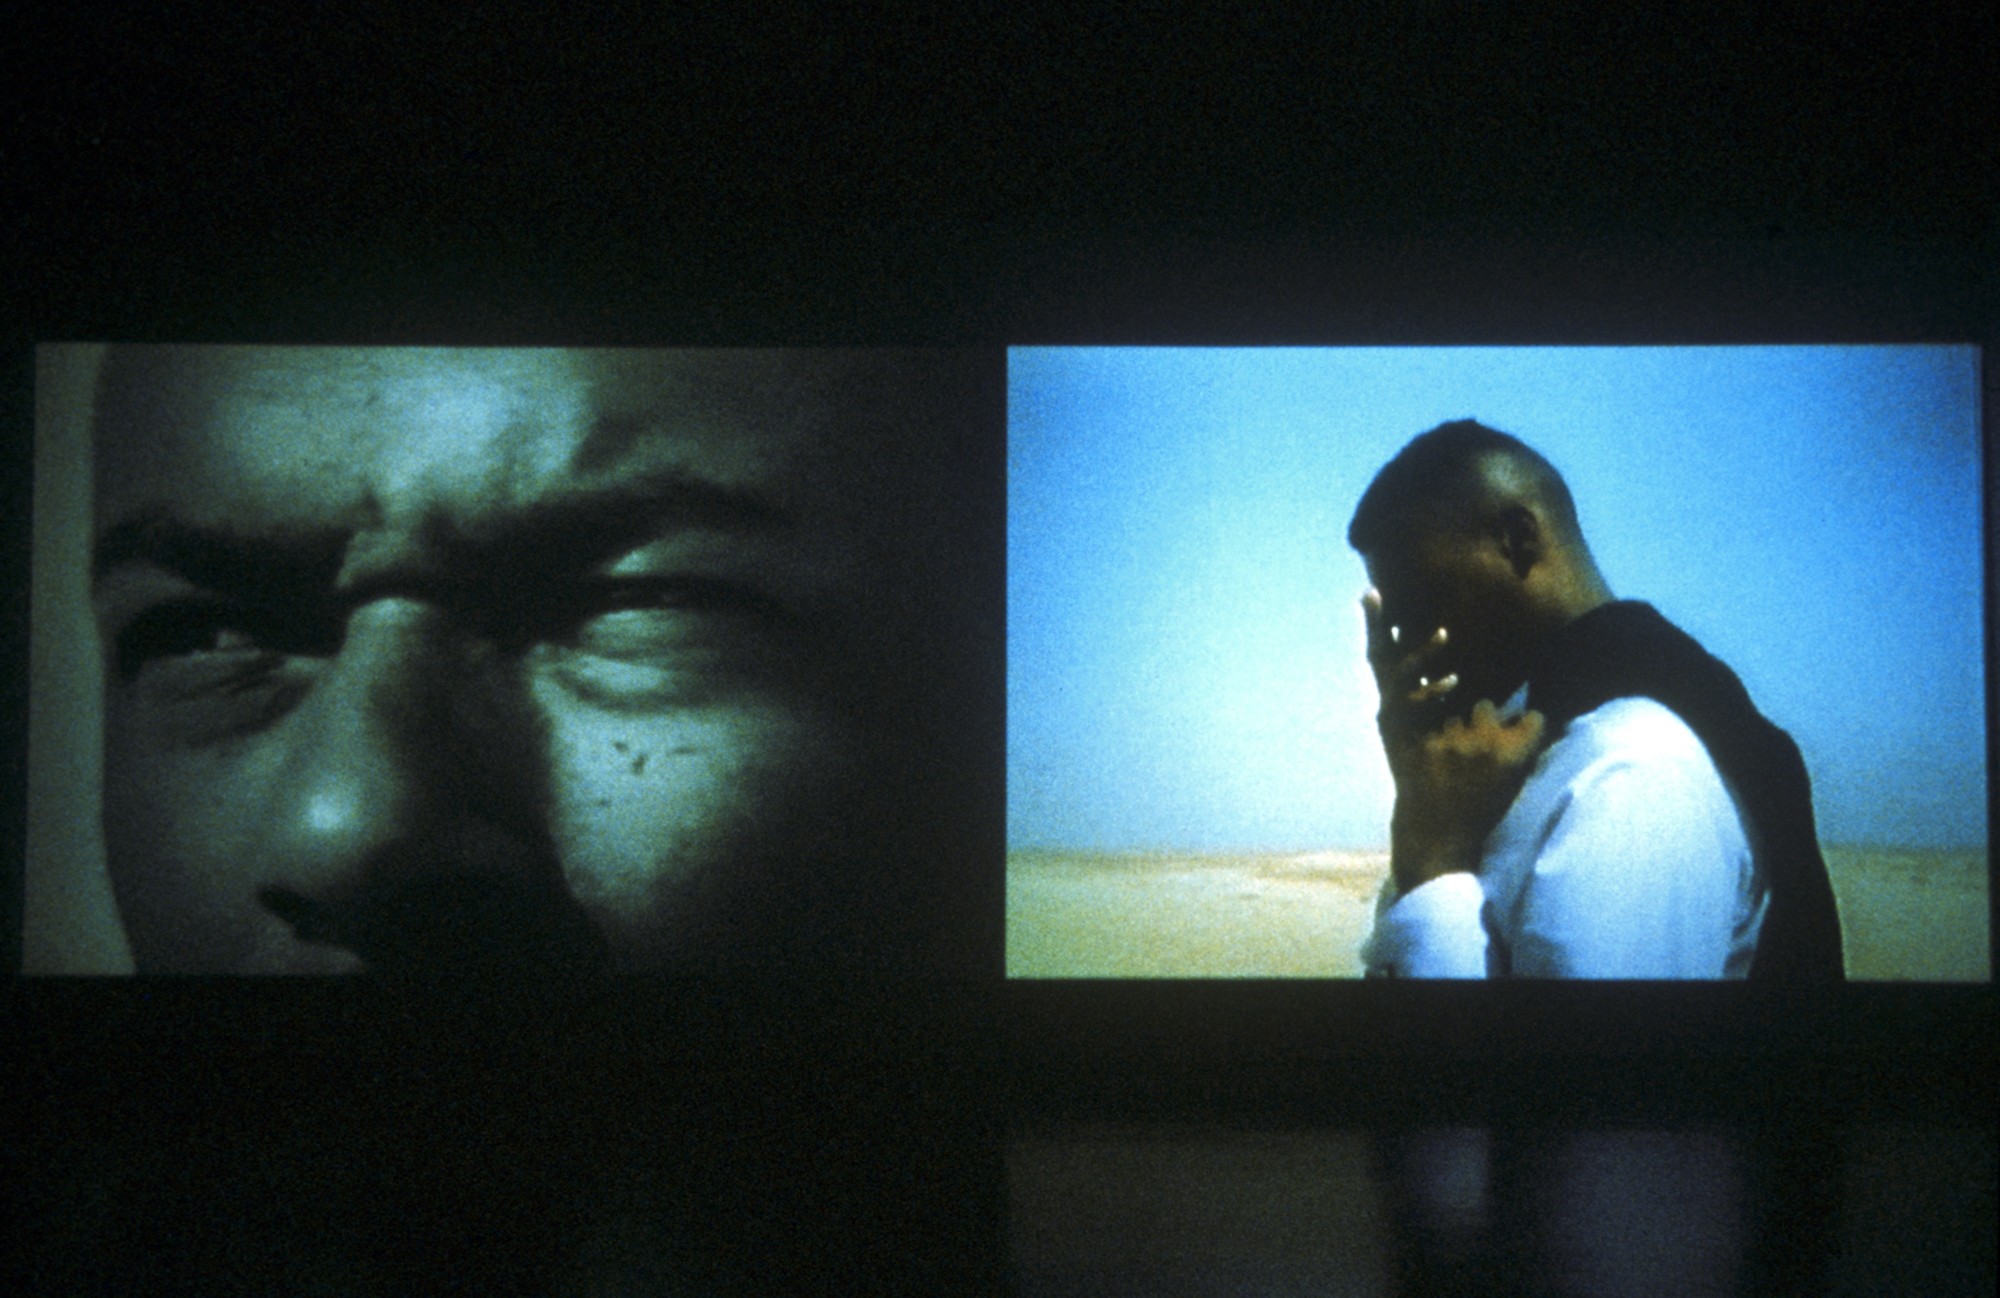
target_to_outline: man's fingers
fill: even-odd
[[[1371,587],[1364,592],[1361,601],[1364,617],[1368,662],[1380,673],[1391,665],[1395,658],[1395,647],[1383,613],[1382,600],[1379,591]]]
[[[1424,744],[1430,752],[1465,757],[1486,756],[1508,764],[1530,760],[1541,748],[1546,723],[1542,713],[1530,711],[1502,720],[1497,707],[1490,699],[1476,702],[1469,715],[1448,717],[1425,733]]]
[[[1451,692],[1458,685],[1459,679],[1456,673],[1451,673],[1434,680],[1426,676],[1419,675],[1416,680],[1416,688],[1406,694],[1406,700],[1411,703],[1420,703],[1429,702],[1443,697]]]
[[[1528,711],[1506,721],[1499,721],[1491,703],[1482,702],[1488,709],[1486,724],[1491,725],[1496,737],[1496,747],[1506,760],[1524,763],[1531,760],[1540,752],[1546,719],[1539,712]]]
[[[1435,700],[1450,692],[1458,683],[1457,673],[1433,675],[1432,661],[1447,642],[1448,636],[1444,628],[1437,628],[1425,642],[1408,650],[1395,665],[1385,683],[1385,691],[1392,689],[1407,701],[1418,702]]]

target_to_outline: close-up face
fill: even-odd
[[[1452,694],[1452,711],[1465,711],[1482,698],[1502,703],[1525,678],[1525,609],[1522,585],[1495,547],[1454,531],[1418,526],[1364,558],[1371,585],[1382,595],[1384,617],[1397,631],[1399,644],[1412,648],[1424,644],[1440,626],[1446,629],[1447,641],[1431,660],[1431,678],[1456,673],[1461,681]]]
[[[965,407],[926,390],[966,370],[928,358],[879,353],[130,348],[109,357],[98,412],[95,602],[107,660],[104,828],[114,891],[141,972],[609,971],[785,964],[861,938],[861,913],[899,891],[890,823],[909,810],[881,796],[901,778],[882,736],[927,722],[904,689],[919,626],[941,636],[927,591],[950,587],[947,492],[932,480],[939,419]]]

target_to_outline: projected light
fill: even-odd
[[[1378,468],[1417,432],[1467,416],[1519,436],[1549,457],[1573,489],[1583,529],[1614,592],[1652,603],[1738,671],[1761,709],[1797,739],[1814,780],[1820,835],[1854,914],[1950,914],[1952,959],[1877,947],[1864,919],[1858,976],[1985,978],[1986,787],[1977,352],[1969,346],[1282,349],[1018,348],[1010,352],[1008,730],[1009,933],[1013,974],[1191,973],[1173,954],[1175,931],[1243,951],[1240,973],[1354,973],[1353,954],[1284,943],[1284,925],[1318,927],[1302,862],[1336,852],[1385,858],[1393,793],[1374,730],[1376,703],[1357,604],[1368,577],[1344,538],[1353,507]],[[1117,929],[1118,961],[1067,960],[1052,934],[1073,922],[1078,943]],[[1366,908],[1366,890],[1321,869],[1323,903]],[[1166,900],[1172,888],[1223,899],[1196,917]],[[1150,940],[1137,914],[1164,924],[1152,963],[1128,958]],[[1118,881],[1095,889],[1078,873],[1095,867]],[[1147,869],[1156,871],[1166,893],[1143,895]]]

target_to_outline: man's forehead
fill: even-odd
[[[171,490],[176,505],[199,512],[205,495],[230,511],[260,505],[282,513],[315,506],[324,511],[368,498],[393,512],[402,497],[520,503],[554,488],[573,489],[636,472],[678,470],[733,485],[780,490],[789,479],[809,478],[862,390],[865,358],[841,352],[278,348],[118,348],[109,360],[99,413],[99,499],[111,507]]]
[[[1452,519],[1411,515],[1387,532],[1363,557],[1370,570],[1405,579],[1414,579],[1422,572],[1461,553],[1472,544],[1472,537]]]

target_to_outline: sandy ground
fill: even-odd
[[[1387,872],[1387,852],[1339,852],[1290,855],[1205,856],[1159,854],[1009,853],[1007,889],[1007,969],[1011,977],[1359,976],[1358,947],[1370,928],[1374,899]]]
[[[1930,852],[1828,847],[1824,851],[1842,914],[1848,975],[1854,979],[1934,981],[1989,981],[1991,974],[1987,855],[1983,852]]]
[[[1370,926],[1374,899],[1387,871],[1387,852],[1340,851],[1282,855],[1115,854],[1025,850],[1008,855],[1007,971],[1016,977],[1358,977],[1358,949]],[[1843,917],[1849,974],[1856,979],[1983,981],[1990,976],[1985,852],[1928,852],[1829,847],[1825,850]]]

